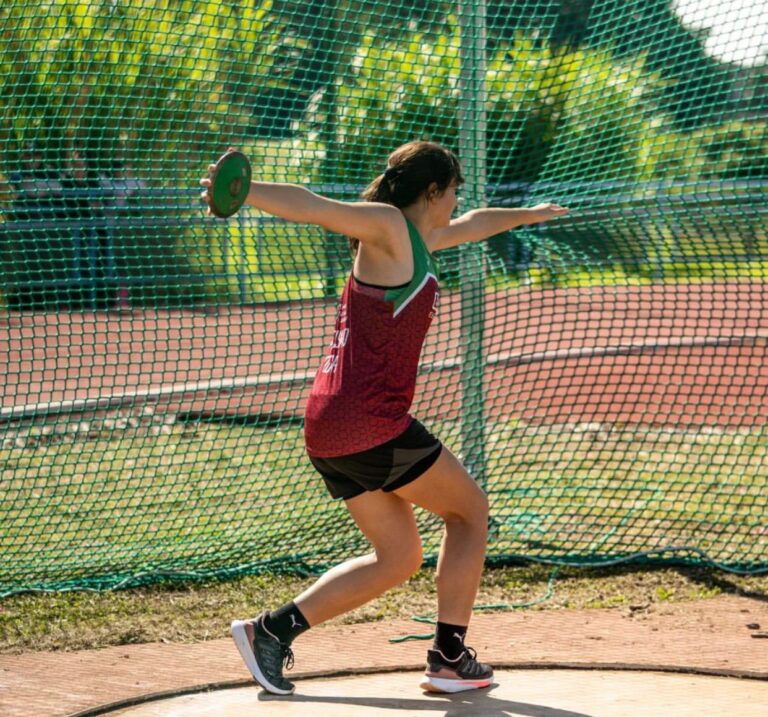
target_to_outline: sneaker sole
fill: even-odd
[[[431,677],[426,674],[420,685],[423,690],[436,693],[455,693],[489,687],[492,683],[492,678],[481,680],[464,680],[443,678]]]
[[[287,690],[278,687],[272,684],[266,677],[261,670],[256,659],[248,638],[245,628],[245,621],[233,621],[231,624],[231,634],[238,650],[244,662],[254,678],[263,688],[271,693],[279,695],[288,695],[293,694],[295,688]]]

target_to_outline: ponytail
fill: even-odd
[[[376,202],[390,204],[394,204],[393,189],[392,184],[393,180],[392,169],[388,168],[384,173],[377,176],[361,194],[362,199],[369,202]]]
[[[464,180],[458,160],[452,152],[438,144],[425,141],[415,141],[404,145],[395,150],[389,157],[385,172],[377,176],[363,192],[361,198],[365,201],[389,204],[401,209],[414,203],[428,191],[430,187],[434,184],[438,193],[444,192],[452,183],[462,184]],[[350,237],[349,241],[351,250],[354,256],[359,245],[359,240]]]

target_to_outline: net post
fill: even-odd
[[[247,226],[245,214],[239,211],[237,219],[238,225],[238,247],[239,251],[237,276],[239,304],[242,306],[247,303],[248,296],[247,292],[248,278],[246,235]]]
[[[340,15],[339,0],[327,0],[320,5],[325,24],[325,28],[320,35],[319,44],[321,48],[320,54],[325,70],[327,83],[323,95],[323,103],[325,110],[325,119],[320,130],[320,139],[326,151],[321,164],[321,183],[332,185],[339,181],[338,113],[338,77],[342,73],[341,62],[342,53],[341,49],[344,42],[343,20]],[[323,268],[322,289],[324,298],[332,298],[337,295],[335,257],[332,243],[339,237],[329,231],[324,231],[325,239],[323,243]]]
[[[485,311],[484,302],[484,256],[482,244],[473,243],[461,246],[459,256],[461,323],[461,372],[462,416],[461,429],[463,461],[469,472],[482,486],[485,482],[484,401],[484,357],[483,344]],[[460,69],[458,115],[459,154],[465,179],[464,191],[468,206],[473,208],[486,207],[486,89],[485,85],[486,63],[485,59],[486,39],[486,0],[458,0],[458,13],[460,24]]]

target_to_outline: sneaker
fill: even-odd
[[[267,691],[279,695],[288,695],[294,693],[295,685],[283,678],[282,674],[283,666],[290,670],[293,666],[293,653],[289,645],[280,642],[264,625],[265,612],[253,620],[247,621],[232,621],[231,626],[231,633],[240,654],[255,680]]]
[[[476,661],[476,652],[471,648],[467,647],[461,655],[454,660],[448,660],[439,650],[428,650],[427,668],[424,678],[420,684],[421,688],[428,692],[453,693],[488,687],[493,683],[493,670],[489,665]]]

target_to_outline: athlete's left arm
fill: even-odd
[[[470,242],[480,241],[520,226],[541,223],[566,215],[569,210],[554,203],[543,203],[530,208],[484,208],[472,210],[452,220],[448,226],[433,230],[434,243],[430,250],[439,250]]]

